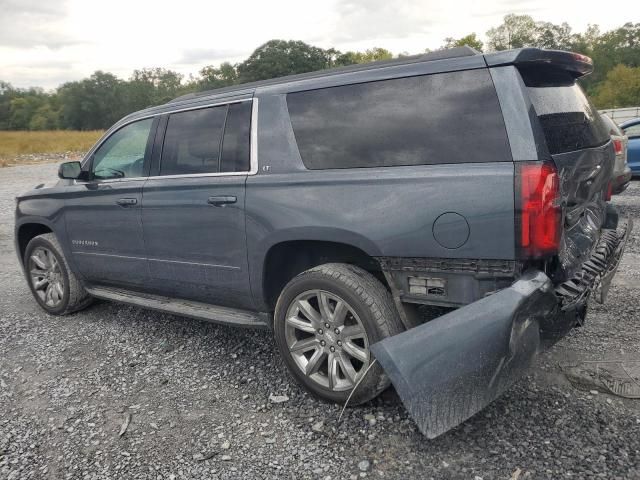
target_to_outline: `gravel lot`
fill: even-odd
[[[270,332],[233,329],[105,302],[97,303],[84,312],[63,318],[48,316],[39,309],[23,280],[13,249],[13,196],[35,185],[55,178],[56,164],[0,168],[0,459],[0,479],[122,478],[167,479],[200,478],[433,478],[492,479],[577,478],[640,479],[640,401],[572,388],[558,365],[569,360],[640,359],[640,181],[615,200],[624,214],[633,216],[637,225],[606,305],[592,305],[585,328],[578,329],[539,359],[532,371],[500,399],[461,426],[435,440],[429,442],[416,429],[391,389],[369,405],[348,409],[341,425],[337,426],[338,407],[312,399],[291,380],[277,354]],[[269,400],[270,395],[287,396],[281,404]],[[131,419],[125,433],[119,435],[126,420]]]

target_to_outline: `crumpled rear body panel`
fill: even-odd
[[[421,431],[429,438],[434,438],[464,421],[493,401],[514,382],[524,374],[540,349],[556,342],[582,319],[589,295],[595,291],[602,302],[619,263],[632,226],[631,220],[623,220],[618,229],[604,229],[592,253],[585,257],[580,270],[570,280],[555,286],[546,274],[537,270],[528,270],[511,286],[426,323],[371,345],[371,351],[389,376],[405,406]]]
[[[564,280],[575,274],[588,257],[598,241],[605,218],[606,204],[603,192],[606,192],[612,174],[614,153],[611,141],[602,146],[552,156],[560,177],[561,200],[564,208],[564,231],[558,256],[561,268],[559,280]]]

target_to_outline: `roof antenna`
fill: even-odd
[[[374,360],[367,368],[362,376],[356,383],[356,384],[351,392],[348,397],[342,409],[338,419],[338,425],[340,424],[342,416],[343,416],[345,410],[348,405],[351,398],[355,392],[358,387],[364,379],[371,368],[377,363],[377,359],[374,358]]]

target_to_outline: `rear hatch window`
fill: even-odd
[[[549,150],[552,155],[594,147],[601,146],[609,140],[608,130],[597,111],[590,102],[581,88],[573,78],[569,77],[560,83],[555,82],[551,84],[537,81],[524,73],[523,77],[528,87],[529,94],[541,124]]]

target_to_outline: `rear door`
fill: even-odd
[[[214,304],[243,308],[251,305],[247,265],[244,204],[245,200],[245,182],[250,169],[250,131],[252,104],[251,98],[242,101],[172,113],[165,118],[166,126],[164,134],[157,141],[159,155],[154,155],[152,175],[144,186],[142,217],[143,228],[152,290],[167,296],[204,301]]]
[[[564,214],[563,234],[559,257],[565,276],[571,276],[589,256],[598,239],[605,217],[605,204],[615,161],[615,153],[606,125],[577,82],[572,76],[558,71],[549,76],[541,74],[541,69],[530,72],[520,70],[549,151],[558,170]]]
[[[75,263],[84,277],[93,283],[132,286],[142,285],[148,280],[146,259],[141,220],[142,188],[148,174],[152,145],[152,138],[158,121],[148,118],[128,124],[115,131],[97,148],[92,157],[90,167],[90,181],[76,181],[67,188],[67,197],[65,201],[65,221]]]

